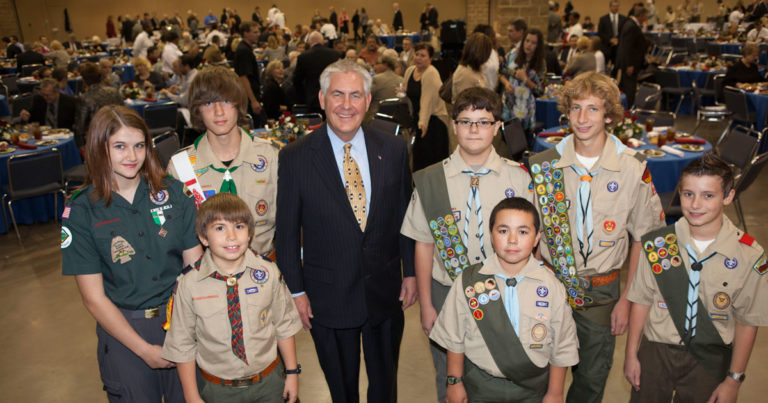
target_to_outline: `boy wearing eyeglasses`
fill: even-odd
[[[482,263],[492,252],[487,223],[492,209],[500,200],[517,196],[532,200],[532,195],[529,190],[530,176],[520,164],[500,157],[493,148],[492,142],[502,124],[500,120],[502,109],[501,102],[497,95],[488,89],[476,87],[461,91],[453,105],[453,127],[458,139],[458,147],[448,158],[415,173],[413,178],[416,186],[401,229],[402,234],[416,240],[415,255],[416,277],[420,300],[422,329],[429,335],[454,279],[471,265]],[[436,372],[436,383],[439,401],[445,401],[446,385],[446,351],[435,343],[431,343],[431,351]]]
[[[678,187],[683,217],[674,224],[647,234],[642,237],[643,253],[627,297],[632,303],[625,357],[624,374],[633,387],[631,402],[658,402],[671,400],[674,391],[676,400],[698,402],[710,401],[735,402],[755,340],[758,326],[768,326],[764,308],[768,303],[768,286],[763,278],[768,269],[764,250],[752,237],[735,226],[723,213],[735,196],[733,174],[730,167],[716,155],[707,153],[683,169]]]
[[[543,222],[543,235],[538,248],[541,257],[554,271],[566,288],[576,324],[579,343],[579,365],[572,367],[573,380],[566,401],[580,403],[601,402],[607,377],[611,368],[616,335],[624,334],[628,323],[630,304],[626,296],[642,249],[639,240],[642,235],[664,225],[664,215],[643,156],[625,146],[606,130],[624,118],[619,89],[608,76],[594,72],[580,74],[565,85],[558,99],[559,109],[568,116],[573,133],[552,148],[530,158],[534,193]],[[627,258],[629,248],[627,287],[620,293],[619,271]]]

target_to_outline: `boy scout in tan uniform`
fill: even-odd
[[[253,136],[241,129],[239,152],[227,167],[214,155],[206,134],[200,135],[193,144],[184,149],[179,153],[186,153],[204,193],[206,198],[220,192],[234,193],[247,203],[255,219],[255,234],[250,246],[260,254],[267,255],[272,252],[275,227],[277,181],[277,147],[270,142]],[[175,177],[180,178],[172,159],[167,170]],[[223,180],[227,175],[231,177],[234,187]]]
[[[430,286],[420,290],[419,295],[422,313],[422,324],[427,333],[440,310],[456,275],[471,265],[480,263],[493,253],[487,237],[488,231],[487,223],[492,209],[501,199],[518,196],[531,200],[532,196],[529,190],[530,176],[520,164],[500,157],[489,143],[489,153],[485,162],[480,167],[470,166],[464,161],[460,151],[462,141],[460,137],[459,146],[450,157],[441,162],[416,173],[414,177],[416,186],[401,228],[401,234],[413,239],[420,245],[432,249],[431,277],[427,270],[419,271],[417,266],[416,276]],[[473,103],[483,99],[492,106],[491,99],[498,100],[492,92],[478,88],[465,90],[457,99],[455,120],[463,110],[474,109]],[[438,401],[445,401],[446,358],[444,350],[432,343],[430,347],[436,372],[436,385],[438,393]],[[477,215],[478,206],[473,203],[467,216],[468,196],[472,195],[474,185],[479,196],[481,216]],[[438,203],[442,206],[430,216],[425,211],[425,205],[433,205]],[[420,192],[429,197],[426,203]],[[427,311],[434,311],[431,317]],[[491,130],[497,130],[497,124]],[[467,130],[460,127],[456,130]]]
[[[639,239],[644,234],[663,225],[664,219],[662,208],[643,157],[625,146],[614,136],[608,135],[603,127],[602,131],[572,134],[553,148],[531,157],[534,196],[542,218],[544,233],[541,238],[539,251],[543,260],[552,267],[556,275],[565,286],[577,326],[579,342],[579,365],[572,368],[573,380],[567,396],[567,402],[601,402],[605,384],[611,367],[616,334],[623,334],[628,319],[629,303],[620,291],[618,274],[631,247],[628,284],[632,277],[640,249]],[[577,129],[582,125],[594,130],[594,126],[611,124],[623,116],[618,90],[608,77],[597,73],[586,73],[569,82],[560,98],[562,112],[570,115],[572,128]],[[587,145],[579,136],[591,136],[590,144],[604,144],[592,166],[587,169],[575,149]],[[591,107],[604,107],[597,115],[581,116],[593,112]],[[608,94],[609,99],[600,98],[596,93]]]

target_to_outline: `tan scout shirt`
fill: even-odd
[[[638,161],[634,156],[635,151],[627,148],[618,156],[615,144],[609,136],[599,158],[590,171],[593,174],[602,168],[591,180],[591,198],[594,229],[592,251],[585,268],[584,261],[579,252],[576,224],[580,179],[580,175],[570,167],[574,165],[585,168],[577,159],[572,136],[567,138],[567,142],[564,152],[556,166],[563,170],[565,181],[565,193],[573,250],[578,276],[590,276],[604,274],[621,267],[627,255],[628,247],[632,241],[629,236],[639,241],[644,234],[665,225],[661,203],[651,182],[644,182],[643,177],[647,163]],[[545,236],[541,236],[540,247],[542,256],[547,262],[553,263]],[[587,251],[586,237],[587,233],[585,225],[584,236],[584,251]]]
[[[563,286],[550,270],[540,265],[532,256],[528,262],[516,277],[526,276],[517,285],[520,318],[519,339],[529,359],[537,366],[542,368],[549,364],[562,367],[572,366],[578,363],[578,342],[575,325]],[[462,285],[462,273],[452,286],[442,310],[430,334],[430,338],[451,352],[462,353],[475,364],[492,376],[505,377],[498,368],[486,345],[468,304]],[[479,272],[483,274],[505,274],[496,254],[491,254]],[[535,340],[533,327],[541,323],[547,327],[542,341],[540,329]],[[496,275],[496,281],[503,300],[506,281]],[[505,313],[502,318],[493,318],[486,316],[482,320],[509,320]]]
[[[259,254],[267,254],[273,250],[273,242],[275,228],[276,206],[278,149],[269,142],[256,137],[252,137],[245,132],[241,130],[240,152],[230,165],[230,168],[238,167],[235,171],[230,173],[236,185],[238,196],[247,203],[255,219],[255,232],[251,245]],[[185,148],[203,190],[207,197],[220,191],[224,173],[213,170],[210,166],[220,169],[226,168],[214,154],[208,141],[207,135],[203,135],[191,146]],[[169,173],[175,177],[179,178],[172,160],[168,168]]]
[[[248,361],[247,365],[233,353],[231,345],[231,327],[228,315],[226,282],[209,276],[217,269],[208,249],[203,256],[199,270],[192,270],[179,277],[175,296],[170,329],[167,334],[162,354],[164,359],[174,362],[185,362],[196,361],[200,368],[220,378],[231,380],[257,374],[274,361],[277,355],[277,341],[293,336],[302,328],[298,313],[288,290],[276,265],[250,252],[246,253],[243,267],[245,271],[238,281],[245,350]],[[263,272],[267,281],[255,279]]]
[[[533,195],[529,190],[530,176],[518,163],[501,157],[493,149],[482,169],[487,168],[492,171],[479,179],[479,189],[484,227],[483,231],[485,251],[488,256],[493,252],[490,240],[489,218],[492,210],[503,198],[517,196],[533,202]],[[470,190],[470,177],[462,170],[473,170],[463,160],[457,148],[450,157],[443,161],[450,202],[457,226],[467,249],[467,256],[470,265],[482,262],[484,258],[480,249],[480,241],[477,237],[478,230],[477,217],[473,212],[470,218],[468,230],[470,240],[464,238],[464,227],[468,194]],[[401,229],[401,234],[420,242],[435,244],[434,239],[416,189],[414,189],[411,203],[409,205]],[[437,248],[434,249],[432,277],[443,285],[450,286],[452,282],[444,267]]]
[[[703,252],[695,251],[701,260],[713,252],[718,253],[705,262],[701,271],[699,290],[699,298],[709,313],[715,327],[726,344],[732,343],[736,321],[742,324],[753,326],[768,326],[768,285],[757,269],[767,262],[763,249],[755,240],[751,246],[739,241],[744,233],[733,225],[727,217],[723,216],[723,225],[716,238]],[[641,255],[638,267],[628,293],[628,299],[635,303],[651,306],[644,328],[644,333],[651,341],[670,344],[681,344],[682,340],[673,322],[646,257]],[[694,249],[687,220],[683,217],[675,225],[679,248],[685,265],[689,270],[691,265],[685,245],[690,243]],[[731,259],[727,262],[733,269],[726,267],[726,259]]]

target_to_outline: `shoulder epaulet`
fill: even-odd
[[[282,145],[275,140],[271,140],[270,143],[272,146],[278,150],[280,150],[282,146]]]
[[[740,243],[745,244],[751,247],[755,240],[754,237],[753,237],[746,233],[743,233],[739,240]]]
[[[524,170],[527,173],[529,173],[529,170],[524,163],[519,163],[520,168]]]
[[[182,275],[184,275],[191,271],[193,268],[193,266],[192,265],[188,265],[182,269],[181,274]]]
[[[633,155],[633,157],[641,163],[646,161],[646,156],[643,154],[639,152],[635,152]]]

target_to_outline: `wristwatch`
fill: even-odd
[[[447,376],[446,383],[447,386],[454,385],[462,382],[462,377],[458,377],[452,376],[448,375],[450,376]]]
[[[727,376],[731,378],[740,383],[744,381],[746,377],[744,372],[740,373],[729,371],[728,370],[727,375]]]
[[[297,368],[295,369],[286,369],[285,372],[286,375],[291,374],[297,374],[297,375],[301,373],[301,365],[299,364],[297,364]]]

